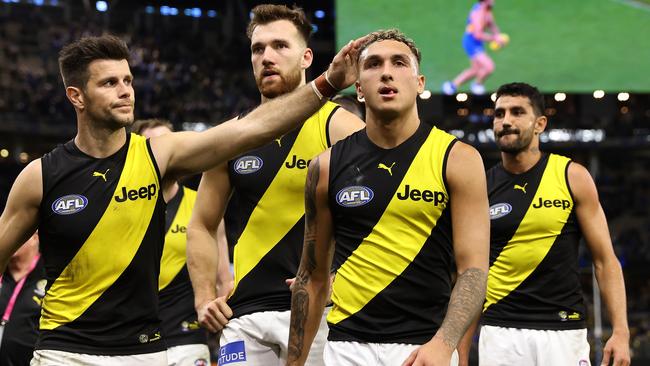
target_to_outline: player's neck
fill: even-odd
[[[526,172],[532,168],[541,158],[542,154],[538,146],[531,146],[523,151],[516,153],[511,153],[501,152],[502,162],[505,170],[513,174],[521,174]]]
[[[78,123],[78,130],[74,140],[77,147],[86,154],[95,158],[104,158],[112,155],[118,151],[123,146],[126,141],[126,132],[125,128],[111,129],[99,126],[93,126],[88,122],[83,123]]]
[[[38,253],[38,249],[34,247],[34,250],[30,250],[19,255],[11,258],[7,266],[8,271],[16,282],[19,281],[27,275],[31,266],[32,262],[34,258]]]
[[[420,125],[420,121],[417,112],[417,108],[414,108],[405,113],[393,118],[381,118],[369,109],[366,120],[366,129],[368,137],[375,145],[385,149],[390,149],[398,146],[414,134]]]

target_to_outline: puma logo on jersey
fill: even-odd
[[[524,193],[526,194],[526,187],[528,183],[526,183],[522,186],[515,184],[514,186],[514,190],[520,190]]]
[[[552,200],[544,199],[540,196],[538,202],[533,204],[532,207],[537,209],[542,207],[549,208],[554,207],[561,208],[564,210],[571,208],[571,202],[568,200],[562,199],[564,200],[556,199]]]
[[[100,172],[93,171],[93,177],[101,177],[106,183],[106,180],[107,182],[106,175],[110,169],[107,169],[104,173],[100,173]]]
[[[139,187],[138,189],[132,189],[127,191],[127,187],[122,187],[121,195],[113,196],[117,202],[124,202],[128,199],[129,200],[134,201],[138,199],[146,199],[150,200],[156,196],[157,188],[156,184],[149,184],[151,185]]]
[[[275,140],[280,148],[281,146],[282,148],[281,141],[282,137],[276,139]]]
[[[382,163],[379,163],[378,166],[379,169],[383,169],[387,171],[388,171],[389,175],[392,176],[392,168],[395,164],[395,162],[393,162],[390,166],[390,167]]]

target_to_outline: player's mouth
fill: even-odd
[[[261,74],[262,78],[262,79],[271,78],[277,76],[279,77],[280,75],[281,74],[277,71],[273,69],[264,69]]]
[[[397,88],[391,87],[393,86],[389,86],[383,85],[385,86],[381,86],[378,90],[379,94],[384,98],[394,98],[398,92]]]
[[[129,103],[131,102],[127,103],[121,103],[114,105],[114,107],[112,108],[123,110],[131,110],[133,107],[133,103]]]
[[[497,137],[500,138],[504,136],[510,135],[513,134],[518,134],[520,133],[516,130],[508,129],[507,130],[503,130],[497,133]]]

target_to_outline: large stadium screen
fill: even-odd
[[[493,14],[496,24],[510,39],[507,45],[497,50],[490,49],[488,41],[484,48],[495,64],[494,72],[486,81],[487,90],[493,90],[500,84],[512,81],[524,81],[537,85],[542,91],[589,92],[600,89],[609,91],[650,92],[650,0],[562,0],[544,1],[522,0],[494,0]],[[415,40],[423,54],[422,72],[427,78],[427,88],[434,92],[440,92],[442,83],[453,78],[471,64],[462,43],[469,13],[476,1],[460,0],[411,0],[407,1],[381,0],[336,0],[337,45],[341,46],[350,40],[374,30],[396,27]]]

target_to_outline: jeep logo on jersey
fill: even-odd
[[[548,208],[552,207],[561,208],[564,210],[571,208],[571,202],[568,200],[563,199],[563,200],[556,199],[552,200],[544,199],[541,197],[539,197],[538,202],[533,204],[532,207],[537,209],[543,207]]]
[[[236,173],[241,174],[250,174],[260,170],[263,165],[263,162],[261,158],[254,156],[243,156],[235,161],[234,165],[234,169]]]
[[[493,220],[503,217],[507,215],[512,211],[512,207],[510,204],[506,203],[499,203],[492,205],[489,209],[490,219]]]
[[[63,215],[69,215],[77,213],[81,211],[86,207],[88,203],[88,199],[82,195],[73,194],[61,197],[55,200],[52,205],[52,209],[56,214]]]
[[[426,202],[433,202],[435,206],[437,206],[445,203],[446,199],[445,193],[437,191],[425,190],[420,191],[420,189],[412,188],[407,184],[404,188],[404,193],[398,192],[396,197],[400,200],[405,200],[410,199],[414,201],[418,201],[422,200]]]
[[[124,202],[128,199],[129,200],[134,201],[138,199],[146,199],[150,200],[156,195],[157,187],[155,184],[150,184],[150,185],[141,187],[137,189],[132,189],[128,191],[126,187],[122,187],[121,195],[113,196],[117,202]]]
[[[290,161],[285,162],[285,166],[290,169],[294,168],[303,169],[307,168],[308,167],[311,160],[305,160],[300,158],[295,155],[293,155],[291,161],[289,162]]]
[[[373,191],[369,188],[364,186],[352,186],[341,189],[336,196],[336,200],[338,204],[344,207],[356,207],[364,205],[371,201],[373,199],[374,195]]]

